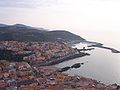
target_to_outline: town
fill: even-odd
[[[65,73],[61,72],[60,73],[60,68],[57,68],[47,63],[50,62],[50,64],[56,60],[60,61],[59,60],[64,57],[67,57],[75,55],[84,54],[80,52],[75,48],[72,48],[68,43],[62,42],[56,42],[58,41],[52,42],[33,42],[25,41],[27,42],[17,41],[0,41],[0,50],[12,51],[11,52],[9,52],[13,54],[8,55],[21,55],[21,57],[16,59],[17,58],[5,58],[8,56],[6,54],[10,54],[8,53],[4,53],[5,55],[2,55],[2,53],[1,53],[1,57],[0,64],[0,90],[119,90],[120,86],[116,85],[118,84],[107,85],[95,80],[81,76],[75,75],[76,76],[71,76]],[[16,60],[11,60],[11,59],[15,59]],[[7,56],[6,57],[3,57],[3,56]]]

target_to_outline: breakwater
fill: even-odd
[[[46,66],[58,64],[62,62],[67,61],[72,59],[81,57],[85,56],[89,56],[91,54],[87,53],[79,52],[80,53],[69,54],[65,56],[55,59],[50,59],[45,61],[41,63],[40,62],[40,66]]]
[[[112,53],[120,53],[120,51],[117,50],[113,48],[102,46],[104,45],[97,44],[95,45],[91,45],[87,47],[96,47],[105,49],[110,50],[111,50]]]

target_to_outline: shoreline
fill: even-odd
[[[69,53],[62,54],[58,57],[53,57],[46,59],[43,62],[42,60],[38,62],[32,61],[37,59],[37,55],[36,57],[31,59],[27,58],[23,59],[25,61],[18,62],[14,62],[16,61],[10,62],[9,60],[5,60],[1,61],[2,68],[1,69],[1,74],[3,78],[0,79],[2,79],[1,81],[2,85],[4,83],[6,86],[3,87],[6,88],[7,84],[9,84],[8,88],[9,87],[11,87],[8,81],[14,79],[11,83],[15,83],[12,87],[16,87],[20,89],[21,90],[23,90],[19,88],[26,88],[26,87],[30,88],[35,85],[32,90],[45,90],[50,87],[53,86],[57,87],[58,86],[64,88],[62,89],[55,89],[58,90],[119,90],[120,86],[117,84],[112,84],[108,85],[104,83],[98,81],[94,79],[85,77],[84,76],[76,75],[73,76],[68,74],[63,73],[63,72],[72,68],[78,68],[85,64],[83,62],[74,64],[70,66],[62,68],[56,68],[54,65],[59,63],[73,59],[90,55],[89,53],[85,53],[85,51],[93,50],[95,48],[84,49],[86,48],[80,49],[75,48],[69,50]],[[31,47],[35,45],[37,44],[35,42],[32,46],[28,48],[25,46],[23,47],[31,50],[30,51],[35,50],[34,51],[35,54],[37,48],[33,47],[32,50],[31,49]],[[19,47],[15,46],[18,50],[19,52]],[[23,48],[22,53],[24,53],[25,52]],[[36,89],[36,87],[38,87],[41,89]],[[12,45],[10,44],[12,48],[13,44],[12,42]],[[15,72],[16,73],[11,72],[11,70]],[[19,43],[16,44],[19,46]],[[7,77],[9,80],[6,80]],[[50,90],[54,90],[52,89],[47,89]],[[53,54],[53,56],[55,55],[57,54]],[[30,57],[28,56],[24,55],[27,57]],[[53,47],[51,48],[54,48],[54,44]],[[43,46],[45,46],[44,43]],[[44,50],[44,48],[41,49]],[[65,48],[64,52],[66,50]],[[35,55],[31,56],[34,57],[34,56]],[[31,62],[31,63],[29,62],[30,60]],[[12,75],[13,73],[14,75],[14,76]],[[57,47],[60,45],[56,46]],[[11,78],[8,77],[13,77]],[[19,82],[17,83],[15,82]],[[19,87],[18,85],[19,84]]]
[[[113,48],[102,46],[104,45],[95,44],[97,45],[91,45],[87,47],[96,47],[105,49],[110,50],[111,50],[112,53],[120,53],[120,51],[117,50]]]
[[[62,62],[66,61],[77,58],[87,56],[91,55],[89,53],[77,52],[79,53],[70,54],[63,57],[62,57],[55,59],[50,59],[41,63],[40,62],[40,66],[49,66],[61,63]]]
[[[98,42],[88,41],[86,40],[80,43],[84,43],[88,44],[88,47],[96,47],[105,49],[110,50],[111,50],[112,53],[120,53],[120,51],[116,49],[109,47],[103,46],[104,44]],[[81,50],[83,50],[82,48]],[[90,45],[89,46],[89,44],[90,44]]]

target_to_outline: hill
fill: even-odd
[[[63,30],[61,30],[49,31],[43,28],[39,28],[39,29],[34,27],[28,26],[21,24],[10,25],[0,24],[0,39],[1,41],[6,40],[10,40],[25,41],[64,41],[72,43],[80,42],[86,40],[81,37],[70,32]]]

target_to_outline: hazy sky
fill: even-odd
[[[105,32],[112,31],[110,32],[115,31],[120,33],[119,28],[120,30],[120,0],[0,0],[0,23],[10,24],[21,23],[25,24],[39,27],[43,27],[53,29],[68,29],[72,31],[72,32],[89,31],[107,31]]]

